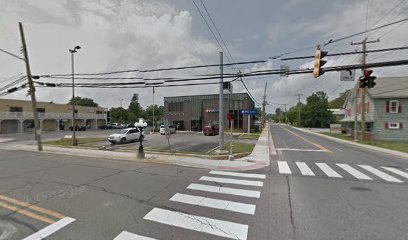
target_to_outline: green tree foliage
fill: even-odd
[[[148,124],[148,125],[152,125],[153,121],[153,105],[149,105],[144,111],[144,118]],[[156,122],[160,120],[164,115],[164,106],[159,106],[155,104],[154,113]]]
[[[139,102],[139,98],[138,94],[133,94],[131,101],[127,110],[128,111],[129,119],[127,119],[131,122],[134,122],[138,120],[139,118],[143,118],[144,116],[144,111]]]
[[[340,93],[339,97],[336,98],[329,102],[329,108],[332,109],[338,109],[342,108],[348,94],[349,94],[350,90],[347,90],[347,91]]]
[[[95,103],[93,99],[89,98],[84,98],[77,96],[74,99],[74,103],[75,105],[84,106],[93,107],[97,107],[99,106],[96,102]],[[72,98],[71,98],[68,104],[72,104]]]
[[[111,108],[111,122],[114,123],[130,123],[129,118],[129,114],[127,110],[121,107],[117,107],[119,108]]]
[[[322,128],[328,127],[330,123],[334,122],[334,117],[331,111],[328,110],[329,107],[327,94],[321,91],[320,91],[313,94],[307,98],[307,103],[302,110],[302,122],[305,127],[324,127]]]

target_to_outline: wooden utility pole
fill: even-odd
[[[266,94],[267,86],[267,82],[265,82],[264,93],[263,97],[262,110],[262,127],[266,126],[265,125],[266,112],[265,111],[267,110],[265,110],[267,102],[266,104]]]
[[[294,95],[298,97],[298,127],[300,127],[301,116],[300,107],[301,101],[301,97],[304,95],[299,93],[298,94]]]
[[[361,141],[364,141],[365,137],[365,96],[367,91],[367,87],[366,86],[363,88],[361,88],[361,128]],[[351,45],[362,45],[362,75],[364,75],[364,73],[366,62],[366,44],[369,43],[374,43],[379,42],[379,39],[378,39],[374,41],[367,41],[367,38],[363,38],[365,39],[361,42],[355,43],[352,42]],[[356,98],[356,103],[357,103],[358,98],[357,97],[358,95],[359,83],[357,83]],[[356,132],[357,120],[355,123],[355,139],[357,139],[357,130]],[[357,116],[358,105],[356,104],[356,112],[355,115]],[[355,117],[356,121],[357,117]]]
[[[37,147],[38,151],[42,151],[43,149],[41,139],[41,129],[39,129],[39,122],[37,108],[37,104],[35,94],[35,88],[33,83],[32,78],[29,61],[27,48],[23,29],[23,26],[21,22],[19,22],[19,27],[22,44],[22,48],[24,56],[25,66],[26,64],[26,70],[29,88],[29,92],[31,97],[33,115],[34,123],[34,132],[35,138],[37,141]]]

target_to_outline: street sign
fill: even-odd
[[[340,81],[354,81],[355,76],[355,72],[354,68],[353,70],[348,69],[350,70],[342,70],[340,73]]]
[[[255,115],[257,114],[257,110],[255,109],[248,109],[244,110],[240,110],[241,114],[244,115]]]

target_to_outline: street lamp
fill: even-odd
[[[78,46],[76,46],[72,49],[68,49],[71,54],[71,58],[72,76],[72,129],[73,133],[72,138],[72,144],[73,146],[77,146],[78,144],[75,134],[75,101],[74,103],[75,95],[75,91],[74,72],[74,53],[75,53],[82,47]]]

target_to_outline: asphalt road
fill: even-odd
[[[408,239],[408,160],[381,153],[331,141],[324,138],[305,133],[290,127],[272,124],[271,130],[275,146],[278,151],[278,158],[272,162],[272,174],[277,174],[286,178],[286,187],[288,191],[290,210],[290,216],[295,240],[296,239]]]
[[[216,172],[207,170],[157,164],[114,161],[83,157],[0,150],[0,239],[41,239],[34,237],[39,233],[47,239],[110,239],[121,240],[146,239],[168,240],[185,239],[262,239],[408,239],[407,229],[408,223],[408,175],[404,177],[401,173],[408,173],[408,161],[392,156],[337,143],[284,126],[272,125],[271,130],[278,156],[271,158],[271,167],[247,172],[231,173],[222,171]]]

